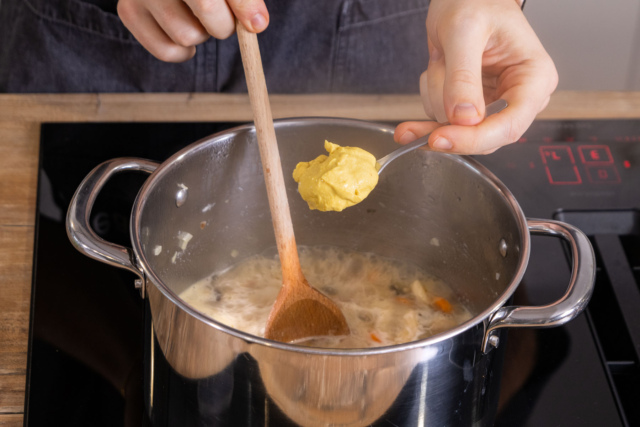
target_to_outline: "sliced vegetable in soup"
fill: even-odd
[[[301,345],[329,348],[365,348],[399,344],[426,338],[452,328],[470,319],[472,315],[451,289],[443,282],[411,264],[367,253],[356,252],[330,247],[299,247],[301,264],[308,282],[333,300],[343,312],[351,330],[351,335],[343,337],[320,337],[304,341]],[[282,277],[278,257],[254,256],[194,284],[179,295],[185,302],[204,314],[233,328],[258,336],[263,336],[267,318],[282,284]]]

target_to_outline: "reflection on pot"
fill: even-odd
[[[154,287],[148,287],[148,296],[153,316],[154,334],[165,357],[175,371],[186,378],[195,379],[201,379],[215,375],[227,368],[235,358],[246,350],[242,340],[235,339],[229,334],[216,330],[209,325],[181,310],[170,300],[164,297],[161,292]]]
[[[354,356],[350,357],[325,355],[320,356],[301,353],[286,353],[261,346],[252,347],[252,353],[259,362],[261,378],[269,396],[287,416],[299,425],[314,426],[336,425],[343,426],[369,425],[382,417],[396,400],[414,368],[422,362],[428,363],[437,352],[437,348],[429,347],[413,352],[410,357],[403,353],[388,353],[382,356]]]

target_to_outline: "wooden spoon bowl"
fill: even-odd
[[[284,271],[285,267],[296,267],[291,261],[291,256],[298,260],[298,252],[289,255],[289,262],[283,264],[283,285],[269,316],[265,331],[265,337],[271,339],[284,342],[300,341],[306,338],[330,335],[346,335],[350,332],[345,319],[339,308],[327,297],[309,285],[301,270],[297,261],[297,269]],[[295,246],[291,247],[295,250]]]
[[[331,300],[309,285],[302,272],[296,245],[282,170],[258,43],[256,34],[246,30],[241,23],[237,22],[236,27],[254,120],[276,240],[283,276],[283,285],[268,318],[265,333],[266,338],[286,342],[297,341],[312,337],[332,335],[348,335],[349,329],[346,320],[340,310]]]

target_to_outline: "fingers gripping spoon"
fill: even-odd
[[[422,137],[393,151],[389,154],[377,160],[378,170],[378,174],[391,162],[402,155],[428,144],[428,143],[430,133]],[[507,101],[500,99],[486,106],[485,118],[497,113],[501,111],[508,106]],[[450,123],[444,123],[445,126]]]

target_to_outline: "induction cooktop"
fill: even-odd
[[[536,121],[519,141],[479,160],[502,180],[520,203],[527,218],[554,218],[577,225],[590,237],[596,252],[598,269],[594,295],[586,311],[568,324],[553,329],[511,329],[508,335],[496,426],[640,426],[640,369],[638,361],[640,350],[640,219],[640,120],[574,120],[570,121]],[[143,344],[146,304],[133,285],[135,277],[129,273],[94,261],[74,250],[65,234],[64,217],[73,193],[86,174],[102,161],[126,155],[162,161],[189,143],[238,123],[96,123],[74,124],[43,124],[41,136],[37,222],[35,244],[25,416],[25,426],[137,426],[150,424],[143,410]],[[562,296],[569,279],[569,262],[566,249],[560,240],[533,236],[530,265],[514,298],[514,304],[535,305],[552,302]],[[129,246],[128,228],[131,205],[146,175],[125,172],[107,183],[95,204],[90,223],[99,236],[109,241]]]

